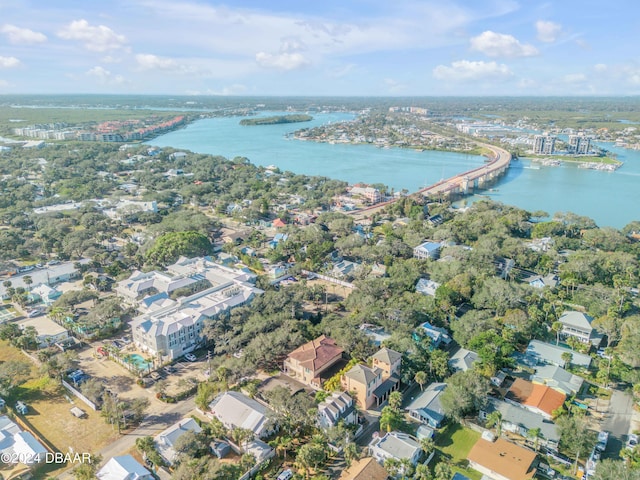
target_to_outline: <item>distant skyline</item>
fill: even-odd
[[[636,1],[558,0],[554,1],[470,0],[436,1],[424,0],[325,0],[318,2],[283,0],[180,1],[160,0],[60,1],[0,0],[0,94],[44,94],[67,93],[202,95],[356,95],[360,96],[605,95],[640,95],[640,60],[637,24],[640,8]]]

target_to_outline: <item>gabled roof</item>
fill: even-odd
[[[562,314],[558,321],[567,326],[586,331],[591,331],[592,329],[591,323],[593,320],[593,318],[586,314],[581,312],[573,311],[567,311]]]
[[[333,361],[337,356],[341,356],[344,350],[338,346],[334,340],[323,335],[299,347],[288,355],[289,358],[297,360],[302,366],[314,372],[320,370],[326,365]]]
[[[510,480],[523,480],[533,478],[536,469],[531,467],[536,457],[536,453],[516,445],[501,438],[493,442],[480,438],[472,448],[467,457],[468,460],[477,464]]]
[[[478,359],[478,353],[462,348],[461,348],[449,359],[448,363],[450,368],[455,371],[465,371],[471,369],[473,365]]]
[[[444,421],[445,414],[440,403],[440,396],[447,386],[445,383],[432,383],[406,407],[406,410],[411,411],[417,411],[422,415],[433,419],[437,423]]]
[[[369,444],[370,448],[376,449],[385,453],[386,456],[398,459],[411,459],[420,447],[419,441],[414,437],[405,433],[392,431],[387,433],[382,437],[376,438]]]
[[[367,385],[373,381],[377,376],[381,374],[382,370],[377,368],[373,369],[365,365],[359,364],[354,366],[347,372],[344,375],[352,380],[357,382],[363,385]]]
[[[368,457],[359,460],[351,465],[348,469],[344,470],[338,480],[386,480],[389,476],[387,471],[372,457]]]
[[[255,434],[259,436],[264,432],[267,426],[267,407],[239,392],[229,391],[220,395],[209,404],[209,408],[214,416],[218,418],[223,424],[251,430]]]
[[[580,391],[584,381],[581,377],[573,374],[558,366],[552,365],[537,367],[536,372],[531,378],[532,382],[546,385],[567,395],[572,395]]]
[[[124,456],[113,457],[97,472],[96,477],[100,480],[151,480],[154,478],[150,472],[133,458],[131,455],[122,455]]]
[[[380,362],[387,363],[385,364],[392,365],[402,359],[402,354],[393,350],[384,347],[377,351],[371,358],[376,359]]]
[[[494,411],[499,411],[502,415],[503,422],[523,427],[527,430],[531,430],[539,427],[542,438],[555,442],[559,442],[560,437],[556,425],[549,420],[547,420],[538,414],[495,398],[489,396],[487,406],[481,409],[488,414]]]
[[[525,406],[537,409],[551,416],[553,411],[562,406],[567,396],[547,386],[533,383],[517,377],[507,393],[506,398],[521,404]]]
[[[532,340],[529,344],[526,351],[526,355],[539,363],[556,364],[554,365],[564,366],[565,362],[562,358],[562,353],[568,352],[572,354],[572,359],[571,363],[574,365],[588,367],[591,362],[591,357],[564,347],[554,345],[537,340]]]

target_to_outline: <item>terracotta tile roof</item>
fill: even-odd
[[[516,379],[507,394],[507,398],[529,407],[536,408],[546,413],[551,416],[553,411],[562,406],[566,399],[566,395],[551,388],[545,385],[536,384],[522,379]]]
[[[372,458],[368,457],[369,458],[364,458],[356,462],[349,468],[343,471],[338,480],[386,480],[389,476],[386,470]]]
[[[315,372],[321,369],[337,357],[342,355],[344,350],[336,345],[336,341],[323,335],[299,347],[289,354],[289,358],[297,360],[303,367]]]
[[[536,453],[516,445],[501,438],[493,442],[480,438],[472,448],[467,457],[469,461],[474,463],[500,475],[505,478],[512,480],[523,480],[533,478],[536,470],[531,467],[536,458]]]

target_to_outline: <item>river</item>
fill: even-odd
[[[455,153],[432,151],[419,152],[406,149],[382,149],[369,145],[330,144],[288,139],[285,135],[298,129],[351,119],[354,115],[339,113],[315,114],[313,121],[301,123],[253,126],[239,126],[241,117],[224,117],[198,120],[183,128],[153,139],[148,143],[162,147],[166,146],[233,158],[237,156],[247,157],[253,164],[265,166],[271,165],[300,174],[321,175],[350,182],[381,183],[398,190],[415,191],[425,186],[483,164],[484,157]],[[615,172],[609,172],[581,169],[572,164],[551,167],[539,166],[527,160],[514,161],[505,176],[501,178],[491,191],[482,192],[466,200],[471,202],[483,198],[488,198],[532,211],[543,210],[551,214],[560,211],[568,211],[593,218],[599,226],[622,227],[633,220],[640,220],[640,152],[618,148],[608,144],[601,145],[617,154],[625,164]]]

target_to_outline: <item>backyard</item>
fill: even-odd
[[[454,472],[458,472],[466,476],[472,480],[480,480],[482,476],[480,473],[468,467],[467,456],[473,446],[480,437],[480,433],[464,427],[457,423],[449,423],[444,429],[437,434],[435,444],[439,457],[444,457],[450,460]]]

